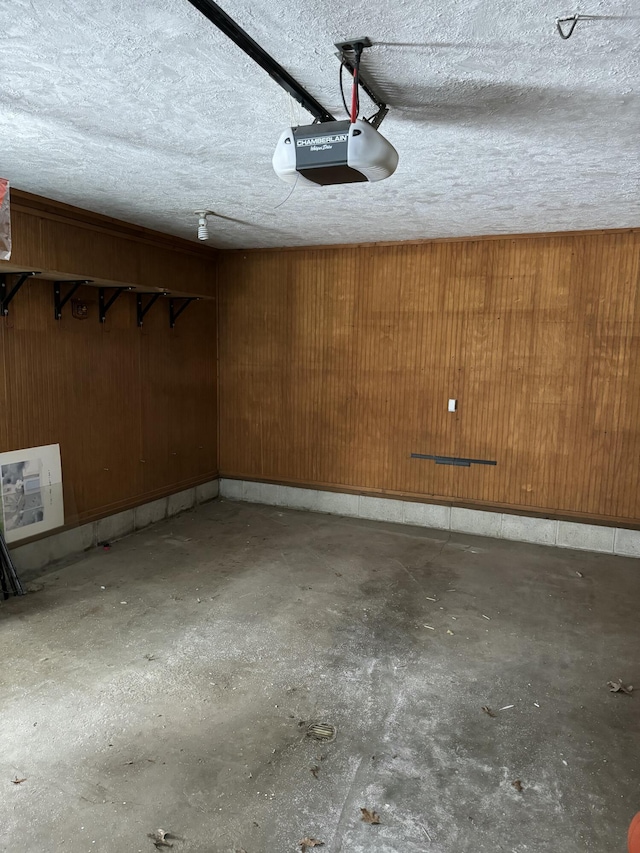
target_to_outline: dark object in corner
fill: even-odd
[[[0,534],[0,584],[2,591],[3,599],[8,599],[10,594],[7,582],[8,580],[12,593],[17,596],[23,596],[25,592],[10,556],[8,548],[1,531]]]

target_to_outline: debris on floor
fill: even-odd
[[[583,578],[584,576],[582,572],[578,571],[575,572],[575,573],[579,578]]]
[[[624,685],[621,678],[616,681],[608,681],[607,684],[611,692],[619,692],[623,693],[627,695],[632,695],[633,689],[633,685]]]
[[[366,823],[376,825],[381,823],[379,814],[374,810],[370,810],[361,806],[361,820]]]
[[[148,833],[148,837],[152,840],[156,848],[167,847],[173,847],[173,844],[166,839],[174,837],[170,833],[162,829],[158,829],[152,833]]]
[[[12,780],[11,780],[13,784],[18,785],[26,781],[26,777],[24,778],[18,778],[16,775],[16,778]]]
[[[301,853],[306,853],[307,850],[312,848],[324,846],[324,842],[320,840],[308,837],[306,837],[299,841],[299,845],[301,849]]]
[[[521,780],[517,779],[511,783],[512,785],[516,790],[516,791],[521,792],[524,790],[522,785]]]
[[[492,710],[490,707],[485,705],[486,706],[482,706],[482,711],[491,717],[496,717],[496,715]]]
[[[335,726],[325,723],[311,723],[307,729],[307,736],[312,737],[318,740],[329,741],[335,740],[337,731]]]
[[[314,777],[314,778],[318,779],[318,774],[320,769],[318,765],[313,765],[310,769],[310,771]]]

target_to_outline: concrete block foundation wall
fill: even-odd
[[[102,543],[115,541],[165,518],[174,516],[185,510],[214,499],[218,496],[219,484],[218,478],[203,484],[101,519],[72,529],[66,530],[21,546],[10,547],[12,558],[21,577],[28,578],[58,560],[65,559],[97,546]]]
[[[244,501],[431,528],[551,546],[640,558],[640,531],[620,528],[448,506],[309,489],[265,483],[224,478],[220,480],[220,495],[226,499]]]
[[[66,530],[24,545],[10,548],[19,575],[27,580],[54,562],[75,556],[102,543],[115,541],[154,523],[221,496],[227,499],[396,523],[522,542],[640,558],[640,531],[603,526],[401,500],[318,490],[226,478],[213,480],[200,485],[72,529]]]

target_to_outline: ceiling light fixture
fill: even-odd
[[[195,211],[196,215],[199,217],[198,222],[197,236],[199,240],[204,241],[208,240],[209,237],[207,217],[214,214],[209,210],[203,210],[201,211]]]

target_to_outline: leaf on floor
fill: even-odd
[[[482,706],[482,711],[491,717],[496,717],[496,715],[489,706]]]
[[[606,683],[611,692],[619,692],[623,693],[627,695],[632,695],[633,689],[633,685],[624,685],[621,678],[616,681],[610,681]]]
[[[363,807],[360,809],[361,813],[361,819],[364,823],[376,825],[381,823],[379,814],[374,810],[370,810]]]
[[[319,769],[320,769],[318,765],[315,765],[310,768],[310,771],[314,777],[314,778],[318,778]]]
[[[521,792],[524,790],[521,781],[517,779],[511,783],[512,785],[516,790],[516,791]]]
[[[170,848],[174,846],[166,839],[172,837],[170,833],[162,829],[159,829],[152,833],[148,833],[148,837],[152,840],[156,848],[166,847]]]
[[[11,780],[13,784],[17,785],[22,784],[25,780],[26,782],[26,777],[24,778],[18,778],[16,775],[16,778],[12,780]]]
[[[306,853],[307,850],[312,848],[324,846],[324,842],[320,840],[308,837],[306,837],[299,841],[299,845],[301,849],[301,853]]]

